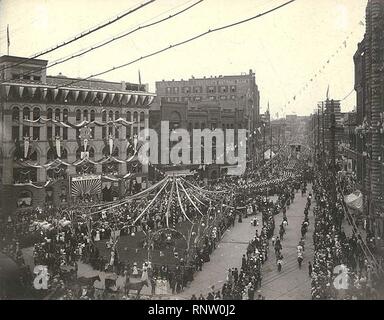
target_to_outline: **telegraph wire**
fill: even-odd
[[[355,90],[354,88],[340,101],[343,101],[347,99]]]
[[[54,51],[58,49],[76,41],[93,33],[110,25],[135,12],[156,1],[157,0],[150,0],[139,6],[129,10],[113,19],[99,25],[77,35],[73,38],[60,44],[56,45],[56,46],[36,54],[35,54],[29,58],[23,59],[23,61],[7,66],[1,69],[0,70],[1,71],[20,65],[41,56]]]
[[[60,86],[57,86],[56,89],[66,87],[81,81],[87,80],[91,78],[100,76],[110,72],[127,66],[150,57],[154,56],[166,51],[193,41],[212,33],[233,27],[250,21],[256,19],[273,12],[296,1],[297,0],[291,0],[280,5],[262,13],[253,16],[224,26],[212,29],[177,43],[165,48],[161,49],[140,57],[129,62],[116,66],[95,74],[89,76],[85,78],[77,79]]]
[[[138,26],[138,27],[130,31],[103,42],[97,45],[91,47],[85,50],[86,51],[82,50],[77,53],[58,60],[57,61],[39,69],[38,71],[42,71],[52,67],[63,63],[78,57],[107,45],[113,42],[121,39],[136,32],[152,26],[156,25],[165,21],[173,18],[191,9],[195,6],[199,4],[205,0],[199,0],[191,5],[169,16],[148,24],[142,26]],[[35,70],[33,70],[28,72],[21,74],[21,76],[28,75],[38,72]]]

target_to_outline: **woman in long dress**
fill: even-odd
[[[142,270],[141,281],[147,281],[148,283],[148,266],[147,262],[145,262],[142,267]]]
[[[97,229],[96,234],[94,240],[94,241],[98,242],[96,241],[100,241],[100,231],[98,230]]]

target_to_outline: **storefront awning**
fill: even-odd
[[[363,197],[362,193],[358,190],[356,190],[356,191],[344,197],[345,202],[348,207],[355,210],[359,211],[361,214],[363,211]]]

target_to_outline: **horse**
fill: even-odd
[[[129,279],[127,279],[125,286],[125,293],[126,295],[129,294],[130,290],[136,290],[137,292],[137,296],[139,297],[141,291],[144,286],[145,286],[149,287],[148,282],[148,280],[142,280],[138,282],[134,282],[134,283],[129,281]]]
[[[81,286],[93,286],[93,285],[96,280],[101,281],[100,277],[98,274],[97,276],[89,277],[85,277],[83,276],[78,278],[77,281]]]

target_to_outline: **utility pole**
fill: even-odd
[[[338,215],[336,216],[337,212],[336,201],[337,201],[336,178],[336,138],[335,140],[336,123],[334,105],[334,100],[331,100],[330,128],[330,169],[331,174],[332,172],[331,187],[331,209],[335,219],[336,217],[337,226],[340,230],[341,226],[341,222]]]
[[[273,168],[272,153],[273,144],[272,137],[272,124],[270,120],[269,124],[270,122],[270,153],[271,169],[271,173],[273,172]]]
[[[324,170],[324,163],[326,162],[325,147],[325,124],[324,107],[324,102],[322,102],[322,167]]]
[[[266,143],[265,138],[265,123],[263,123],[263,151],[262,149],[263,153],[263,160],[265,160],[265,141]]]
[[[320,150],[320,110],[318,105],[317,120],[317,160],[319,160]]]

